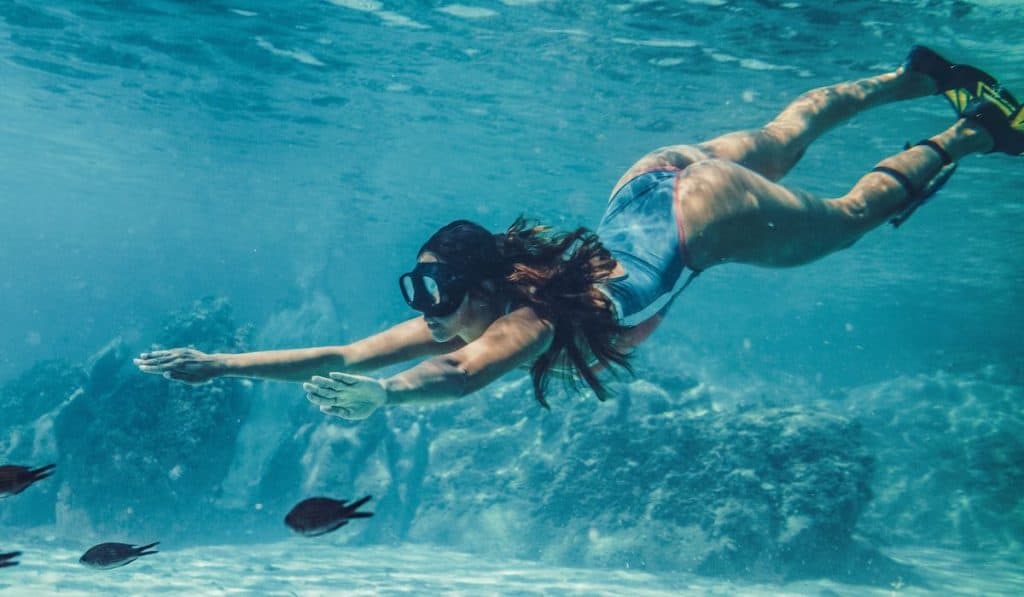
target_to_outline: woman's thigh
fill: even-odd
[[[741,165],[725,160],[711,159],[692,164],[679,174],[676,195],[690,263],[695,268],[702,269],[726,262],[739,262],[772,267],[787,267],[807,263],[853,243],[863,232],[842,202],[818,199],[809,194],[782,186]]]

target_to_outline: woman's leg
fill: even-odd
[[[693,164],[680,173],[675,195],[680,207],[690,267],[702,269],[726,262],[740,262],[772,267],[794,266],[813,261],[856,242],[865,233],[883,223],[907,207],[909,200],[905,187],[889,174],[874,171],[862,177],[845,196],[832,200],[821,200],[776,184],[757,172],[730,161],[715,159]],[[903,173],[914,188],[920,189],[937,174],[944,162],[936,150],[926,146],[915,146],[882,161],[879,165]],[[992,138],[974,121],[961,120],[947,130],[931,138],[955,161],[970,153],[988,151],[992,146]]]
[[[654,150],[636,162],[622,177],[613,189],[613,194],[626,182],[640,174],[655,170],[681,170],[698,161],[714,158],[737,163],[773,181],[779,180],[794,166],[811,142],[827,131],[862,111],[886,103],[916,98],[935,93],[936,85],[929,76],[900,67],[896,71],[856,81],[841,83],[808,91],[789,104],[779,115],[761,129],[733,132],[696,145],[671,145]]]
[[[891,73],[810,90],[791,102],[770,122],[760,129],[732,132],[695,145],[670,145],[658,148],[637,161],[615,185],[612,193],[637,175],[654,170],[681,170],[693,163],[711,158],[734,162],[771,180],[778,180],[795,166],[812,141],[860,112],[885,103],[924,96],[935,92],[935,82],[928,76],[901,68]]]
[[[877,76],[815,89],[801,95],[761,129],[729,133],[698,145],[705,152],[712,157],[737,163],[773,181],[781,179],[797,162],[811,143],[823,134],[862,111],[887,103],[916,98],[935,93],[935,82],[928,76],[901,67],[895,71]]]

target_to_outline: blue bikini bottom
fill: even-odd
[[[675,183],[680,170],[648,172],[635,177],[620,188],[611,199],[596,231],[603,244],[626,271],[626,275],[610,279],[601,289],[613,301],[620,321],[629,326],[631,320],[643,320],[652,315],[658,299],[672,291],[686,266],[684,237],[675,206]]]

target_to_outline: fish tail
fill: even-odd
[[[347,509],[356,510],[371,499],[372,499],[372,495],[368,495],[346,506]]]
[[[158,545],[159,541],[153,543],[136,548],[136,552],[140,555],[148,555],[153,554],[159,552],[157,550],[145,551]]]
[[[51,475],[53,470],[57,466],[54,464],[50,464],[34,469],[30,470],[30,474],[38,480],[39,479],[45,478]]]

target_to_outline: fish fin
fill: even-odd
[[[142,553],[158,545],[159,545],[159,541],[143,546],[135,547],[135,551],[141,555],[146,555]],[[148,553],[158,553],[154,550]]]
[[[372,499],[372,495],[368,495],[345,506],[346,510],[352,510],[352,511],[356,510],[360,507],[367,502]]]

